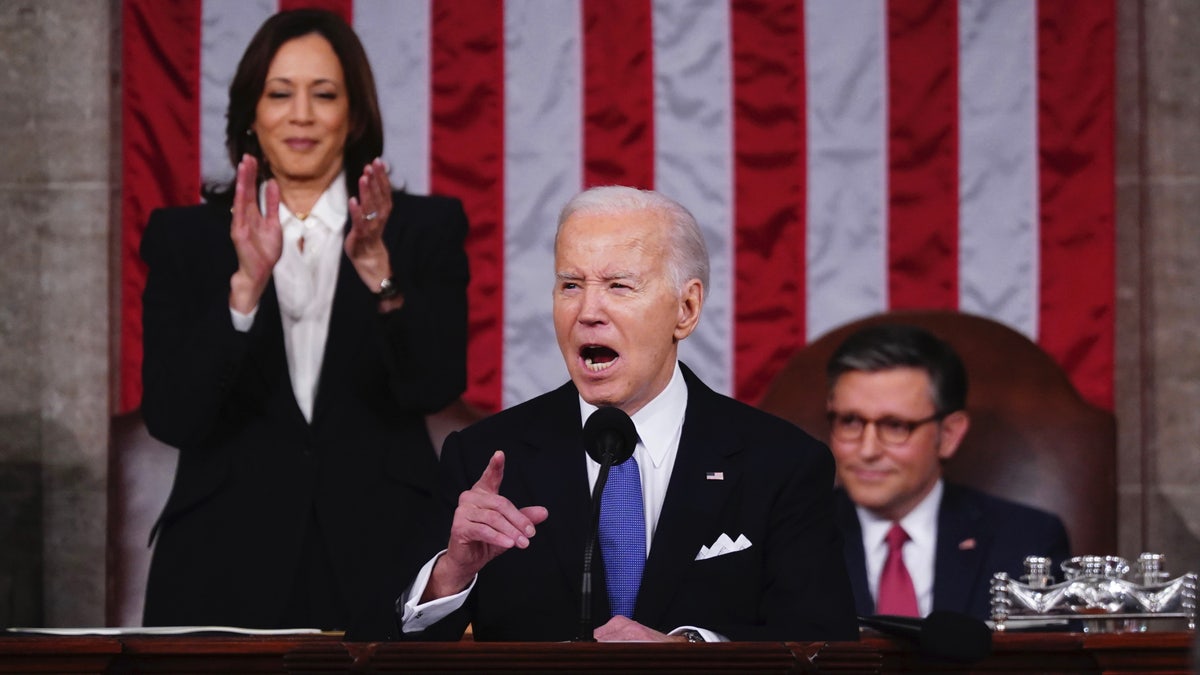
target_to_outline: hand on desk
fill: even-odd
[[[686,637],[679,635],[668,635],[652,629],[624,616],[618,615],[612,618],[605,624],[595,629],[594,636],[597,641],[604,642],[629,641],[653,642],[672,641],[687,641]]]
[[[542,506],[532,506],[519,509],[499,493],[504,471],[504,453],[498,450],[492,457],[480,478],[471,489],[462,493],[453,520],[446,553],[440,557],[434,567],[422,598],[422,603],[457,593],[466,588],[474,577],[488,562],[513,547],[527,548],[531,537],[536,534],[536,526],[547,519],[548,511]]]

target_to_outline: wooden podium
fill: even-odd
[[[719,644],[581,643],[346,643],[339,636],[249,637],[216,635],[88,637],[0,636],[0,673],[305,673],[522,673],[539,672],[616,673],[839,673],[1191,673],[1192,632],[1092,635],[1069,633],[995,635],[992,655],[983,662],[968,665],[924,660],[913,647],[901,641],[869,634],[861,642],[817,643],[744,642]]]

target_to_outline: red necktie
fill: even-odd
[[[912,616],[920,616],[913,583],[902,557],[902,547],[910,538],[899,523],[894,523],[886,537],[888,552],[880,578],[876,610],[877,614]]]

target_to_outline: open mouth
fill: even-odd
[[[601,345],[586,345],[580,349],[580,355],[583,360],[586,367],[593,372],[601,372],[612,366],[620,356],[611,348]]]

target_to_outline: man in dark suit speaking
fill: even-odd
[[[441,462],[449,493],[459,497],[446,550],[429,562],[397,605],[404,634],[414,639],[457,639],[470,621],[476,640],[568,640],[576,637],[581,615],[580,584],[598,466],[585,452],[580,429],[597,407],[614,406],[631,416],[637,435],[633,456],[611,470],[599,515],[600,559],[591,598],[596,640],[680,641],[856,639],[857,633],[850,590],[832,514],[833,458],[826,447],[791,424],[712,391],[677,360],[677,347],[698,326],[708,281],[708,255],[698,226],[686,208],[655,192],[604,186],[577,195],[561,213],[555,243],[554,327],[572,381],[557,389],[492,417],[446,439]],[[624,512],[626,531],[614,532]]]
[[[830,446],[836,457],[840,484],[836,497],[836,516],[844,537],[845,553],[858,613],[924,616],[935,610],[948,610],[988,619],[992,574],[1003,571],[1017,579],[1023,572],[1023,559],[1030,555],[1049,556],[1056,565],[1068,556],[1068,540],[1062,522],[1054,515],[943,481],[941,463],[955,454],[970,424],[966,407],[967,375],[961,360],[948,344],[924,330],[911,326],[885,324],[867,327],[850,336],[832,355],[827,366],[829,389]]]

